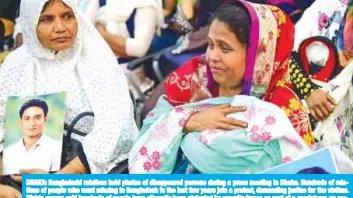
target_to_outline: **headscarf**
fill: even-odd
[[[164,17],[162,8],[158,5],[157,1],[153,0],[108,0],[105,6],[101,8],[98,14],[98,21],[106,25],[107,31],[113,34],[122,36],[125,38],[129,38],[130,36],[127,31],[126,22],[129,18],[135,9],[140,8],[146,7],[150,7],[154,8],[156,13],[158,25],[160,28],[164,22]]]
[[[251,25],[250,42],[247,49],[246,68],[243,80],[243,94],[228,98],[218,97],[218,87],[212,78],[212,75],[203,56],[194,58],[189,62],[181,67],[170,76],[165,83],[166,97],[160,97],[155,109],[146,118],[140,132],[141,136],[131,151],[129,159],[129,167],[130,173],[170,173],[175,169],[176,155],[180,146],[184,157],[179,158],[188,160],[193,167],[202,173],[220,174],[229,173],[256,173],[272,167],[292,160],[309,151],[309,149],[286,117],[285,113],[276,105],[260,100],[265,98],[271,102],[278,81],[286,77],[288,64],[287,60],[293,44],[293,26],[288,17],[275,7],[253,4],[243,1],[237,1],[244,6],[250,15]],[[185,135],[182,132],[189,117],[192,113],[204,110],[212,106],[229,103],[233,106],[246,106],[248,110],[244,113],[234,113],[226,116],[247,122],[249,128],[237,130],[224,131],[215,129],[189,133]],[[200,90],[209,93],[212,98],[195,102],[198,100],[193,101],[193,93]],[[287,99],[286,95],[282,95],[282,99]],[[274,141],[267,141],[272,137]],[[273,128],[267,128],[270,124]]]
[[[289,76],[288,67],[290,54],[293,47],[294,35],[294,27],[289,17],[282,12],[279,8],[272,6],[256,4],[252,4],[245,1],[237,1],[231,0],[227,3],[241,2],[247,8],[251,21],[251,26],[250,37],[247,52],[245,73],[243,77],[242,94],[256,97],[275,104],[284,110],[298,133],[303,137],[309,146],[314,142],[311,133],[311,128],[308,115],[305,108],[298,97],[289,85]],[[165,82],[165,88],[168,101],[174,106],[180,105],[206,98],[218,96],[218,86],[212,77],[212,73],[203,55],[192,59],[169,76]]]
[[[1,143],[3,139],[5,121],[4,114],[7,96],[31,96],[66,91],[67,95],[66,114],[65,122],[69,124],[78,114],[84,111],[94,111],[94,122],[86,122],[83,126],[90,127],[94,126],[82,140],[82,145],[92,173],[106,173],[120,161],[125,160],[138,132],[133,116],[133,108],[128,89],[126,78],[118,64],[114,55],[109,47],[97,31],[78,11],[74,0],[61,0],[74,11],[78,26],[77,38],[73,47],[57,53],[43,47],[36,34],[36,29],[43,7],[48,0],[26,0],[21,2],[20,22],[24,39],[24,44],[8,56],[1,68],[0,75],[0,127]]]
[[[293,25],[287,16],[280,10],[276,7],[256,4],[250,4],[246,2],[239,1],[248,9],[251,20],[251,27],[249,43],[247,50],[246,67],[245,73],[243,79],[243,95],[248,95],[260,98],[269,98],[278,81],[286,78],[288,66],[287,60],[291,51],[293,43],[294,31]],[[198,87],[206,87],[215,98],[218,95],[217,90],[218,85],[213,79],[210,69],[205,60],[204,56],[200,56],[192,59],[170,75],[165,84],[166,92],[168,99],[173,105],[188,103],[192,97],[192,86],[199,83]]]

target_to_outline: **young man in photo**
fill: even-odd
[[[58,141],[53,139],[44,132],[44,128],[48,120],[48,105],[44,101],[37,99],[33,99],[26,102],[21,108],[19,112],[20,119],[19,121],[23,136],[19,141],[4,149],[3,156],[3,173],[4,175],[20,173],[21,170],[26,169],[41,169],[47,172],[60,170],[62,144]]]

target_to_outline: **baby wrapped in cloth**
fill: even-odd
[[[232,97],[224,97],[208,99],[198,102],[180,106],[174,108],[162,97],[160,98],[156,108],[149,115],[144,124],[145,127],[141,129],[141,134],[139,139],[131,151],[129,159],[129,167],[130,173],[172,173],[177,162],[179,149],[183,151],[184,159],[188,160],[193,167],[202,173],[212,174],[247,173],[257,173],[308,154],[311,152],[309,148],[295,130],[285,114],[280,108],[275,105],[250,96],[239,95]],[[193,113],[216,105],[227,104],[230,103],[234,106],[244,106],[248,108],[246,112],[233,113],[228,116],[248,123],[248,128],[228,131],[216,130],[208,130],[201,132],[192,132],[187,134],[183,134],[183,127],[188,117]]]

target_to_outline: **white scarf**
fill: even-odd
[[[164,20],[163,11],[161,6],[154,0],[108,0],[105,6],[101,8],[98,12],[98,21],[105,25],[106,30],[111,34],[121,36],[125,38],[129,38],[130,36],[127,30],[126,22],[129,18],[135,9],[145,7],[150,7],[154,8],[157,15],[158,27],[162,27]]]
[[[65,4],[73,9],[78,25],[78,30],[76,42],[72,48],[64,51],[60,51],[56,56],[53,51],[43,47],[37,37],[36,30],[37,24],[43,7],[48,0],[22,0],[21,5],[20,22],[23,30],[24,44],[8,56],[0,70],[0,139],[2,143],[3,139],[5,121],[4,114],[7,96],[28,96],[66,91],[68,96],[68,105],[74,108],[79,104],[82,108],[77,111],[84,111],[91,110],[95,113],[94,123],[84,123],[94,127],[82,141],[83,148],[92,173],[106,173],[119,162],[127,158],[128,153],[138,133],[134,120],[132,103],[129,94],[126,78],[113,53],[96,29],[78,13],[75,0],[62,0]],[[73,112],[68,111],[65,119],[68,123],[76,116]]]
[[[346,132],[347,133],[352,133],[353,117],[353,88],[352,84],[353,68],[353,62],[352,62],[339,73],[335,78],[325,85],[323,89],[328,92],[335,100],[338,105],[335,108],[333,112],[327,119],[322,122],[319,122],[314,132],[314,136],[318,139],[323,146],[341,146],[341,137],[347,136]],[[346,143],[350,145],[350,152],[353,152],[353,139],[352,134],[349,135],[352,137],[347,138],[348,142]],[[353,153],[348,153],[352,159],[353,159]]]

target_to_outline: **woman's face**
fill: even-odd
[[[242,85],[242,81],[245,70],[246,60],[246,46],[241,43],[240,42],[235,34],[231,30],[226,23],[220,21],[216,19],[211,24],[209,28],[208,37],[208,47],[206,53],[206,57],[207,61],[210,66],[214,79],[220,86],[224,86],[230,88],[238,88]]]
[[[39,19],[38,24],[36,31],[39,40],[44,47],[55,51],[59,51],[67,49],[72,47],[76,39],[77,34],[78,26],[75,16],[72,9],[67,6],[60,0],[54,0],[48,3],[47,7],[43,9]]]

